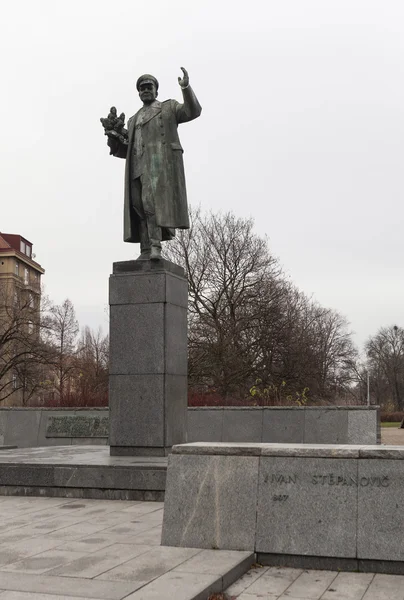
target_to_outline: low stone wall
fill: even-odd
[[[380,444],[380,423],[378,407],[357,406],[345,407],[327,407],[218,407],[188,408],[188,442],[237,442],[278,443],[360,444]]]
[[[108,408],[86,408],[80,409],[64,408],[11,408],[0,408],[0,445],[15,445],[21,448],[28,447],[68,445],[82,444],[87,445],[98,444],[106,445],[108,440]]]
[[[389,446],[376,446],[264,444],[199,444],[175,446],[168,462],[162,544],[173,546],[255,551],[259,563],[299,567],[404,573],[404,448]]]
[[[373,444],[380,443],[380,427],[378,407],[221,407],[204,407],[202,408],[188,408],[188,441],[219,442],[300,443],[341,444]],[[22,447],[86,444],[108,444],[109,408],[0,408],[0,445],[7,444]]]

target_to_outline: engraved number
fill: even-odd
[[[273,498],[274,501],[280,501],[282,502],[287,500],[288,496],[289,495],[274,495]]]

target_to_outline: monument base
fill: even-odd
[[[167,459],[163,457],[130,457],[114,458],[110,456],[108,446],[90,446],[78,445],[76,446],[61,446],[4,450],[0,454],[0,495],[46,496],[51,497],[152,501],[164,501]]]
[[[356,570],[400,574],[404,573],[404,548],[402,541],[404,530],[404,447],[393,446],[279,444],[194,443],[175,447],[168,459],[167,485],[164,512],[162,544],[172,546],[254,551],[262,564],[303,568]]]
[[[166,457],[170,454],[172,450],[172,446],[165,448],[156,447],[116,446],[110,446],[110,456],[127,456],[150,457]]]
[[[109,440],[112,456],[166,456],[173,445],[186,442],[187,428],[187,314],[188,292],[187,281],[182,268],[166,260],[151,261],[147,260],[114,263],[110,283],[110,313]]]

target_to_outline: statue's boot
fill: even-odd
[[[156,245],[153,245],[151,248],[150,256],[150,260],[160,260],[161,258],[161,247]]]
[[[151,252],[150,247],[143,249],[141,249],[141,252],[137,259],[138,260],[150,260],[150,256]]]

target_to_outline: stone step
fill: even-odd
[[[222,592],[244,575],[255,561],[255,553],[238,551],[204,550],[172,570],[131,594],[124,600],[161,600],[165,598],[172,598],[176,600],[207,600],[210,595]]]

